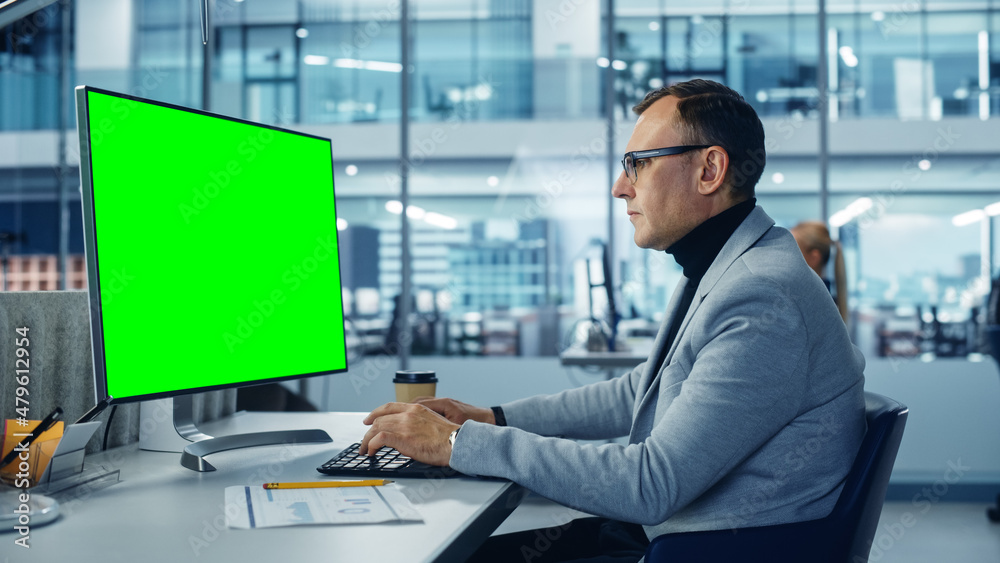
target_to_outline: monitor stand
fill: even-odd
[[[140,408],[140,449],[156,451],[181,452],[181,464],[185,467],[198,472],[215,471],[214,467],[203,458],[210,454],[239,448],[268,445],[317,442],[324,443],[333,441],[325,431],[316,429],[259,432],[217,437],[208,436],[200,431],[194,421],[193,395],[185,395],[176,397],[142,402]]]

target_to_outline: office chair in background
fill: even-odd
[[[842,492],[831,514],[821,519],[796,523],[750,528],[719,530],[661,535],[651,542],[644,559],[648,563],[677,563],[699,561],[850,563],[867,561],[881,512],[891,472],[901,440],[908,412],[907,406],[883,396],[865,392],[867,431],[858,454],[846,479]]]

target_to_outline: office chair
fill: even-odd
[[[881,512],[891,472],[902,436],[908,411],[906,406],[884,396],[865,392],[867,432],[847,478],[838,501],[830,515],[818,520],[770,526],[661,535],[653,540],[647,550],[645,558],[646,563],[702,561],[779,562],[854,563],[867,561]]]

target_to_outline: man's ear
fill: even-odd
[[[708,148],[701,162],[701,175],[699,185],[699,193],[702,195],[710,195],[717,192],[721,188],[724,183],[729,164],[729,158],[728,153],[721,147],[717,146],[713,146]]]

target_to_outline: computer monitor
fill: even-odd
[[[347,370],[331,141],[320,137],[81,85],[76,89],[84,229],[97,399],[123,403],[342,372]],[[217,451],[261,442],[255,438],[203,446],[195,451]],[[266,438],[283,442],[297,436],[281,435]],[[193,441],[206,436],[196,432],[184,437]]]
[[[574,338],[581,337],[586,341],[586,346],[593,351],[605,348],[609,351],[617,351],[622,349],[618,340],[618,326],[620,315],[616,302],[609,248],[605,242],[599,239],[592,239],[584,252],[586,257],[578,260],[575,267],[575,276],[577,276],[577,289],[586,299],[579,299],[578,304],[585,303],[587,314],[587,330],[580,332],[580,322],[572,328]]]

